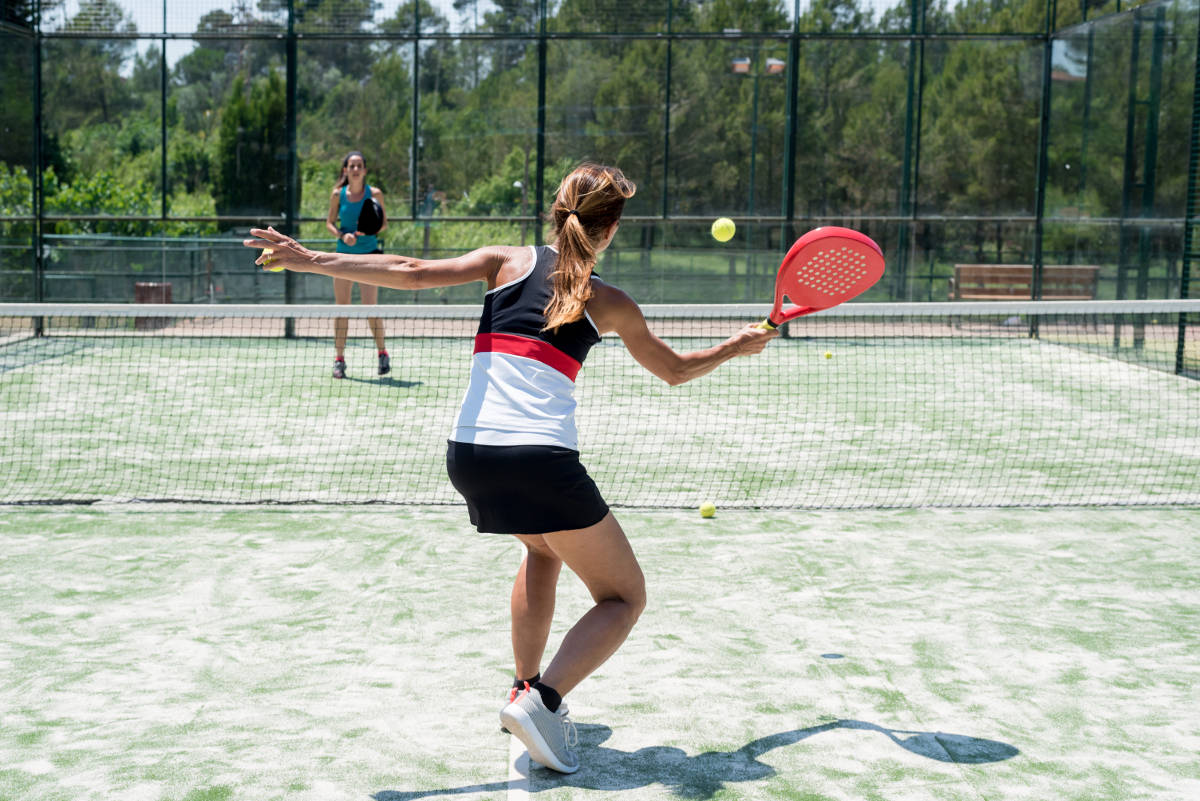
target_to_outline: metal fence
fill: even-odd
[[[602,270],[650,303],[765,300],[778,256],[798,234],[816,225],[843,224],[865,230],[883,245],[890,270],[869,300],[945,300],[956,263],[1029,264],[1034,297],[1045,265],[1097,265],[1096,298],[1188,298],[1196,204],[1197,0],[965,4],[925,2],[644,2],[519,0],[391,4],[90,1],[77,3],[9,3],[0,30],[5,93],[0,182],[0,300],[133,300],[138,283],[170,283],[175,301],[300,302],[328,299],[327,282],[259,275],[236,243],[252,223],[271,223],[321,246],[334,164],[351,146],[364,149],[389,201],[388,250],[447,255],[490,241],[542,243],[548,234],[539,219],[565,166],[584,158],[619,163],[640,185]],[[720,245],[706,231],[718,215],[734,219],[739,236]],[[464,289],[388,302],[460,302],[479,293]],[[233,119],[271,140],[260,147],[221,127]],[[247,106],[277,102],[278,119],[257,120]]]

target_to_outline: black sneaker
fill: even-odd
[[[382,376],[390,372],[390,358],[386,351],[378,354],[378,374]]]
[[[344,359],[336,359],[334,363],[333,374],[333,378],[338,379],[344,379],[346,375],[346,364]]]

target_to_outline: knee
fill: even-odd
[[[535,562],[560,565],[562,561],[548,546],[543,543],[536,543],[526,542],[527,554],[527,560],[532,563]]]
[[[627,605],[629,612],[631,625],[639,619],[647,604],[647,599],[645,583],[643,577],[639,575],[638,580],[628,591],[622,594],[622,601]]]

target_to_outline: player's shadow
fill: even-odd
[[[783,732],[754,740],[736,751],[706,752],[690,756],[677,747],[655,746],[627,752],[601,746],[611,735],[611,728],[601,725],[578,724],[579,744],[583,764],[579,772],[568,776],[535,766],[529,774],[529,792],[534,793],[561,787],[576,787],[593,790],[624,791],[660,784],[668,786],[677,797],[692,799],[710,799],[729,783],[760,780],[776,774],[773,767],[757,760],[765,753],[834,729],[851,729],[881,733],[901,748],[920,756],[946,763],[977,764],[1008,760],[1021,752],[1013,746],[999,741],[949,733],[894,730],[857,720],[840,720],[826,724]],[[509,787],[508,781],[451,788],[409,791],[387,790],[373,794],[374,801],[408,801],[421,798],[501,791]]]
[[[347,375],[343,380],[349,382],[363,383],[382,387],[399,388],[409,388],[421,386],[423,382],[419,381],[408,381],[391,377],[393,376],[356,377],[352,375]]]

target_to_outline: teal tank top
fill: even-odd
[[[347,199],[347,186],[341,186],[339,198],[339,228],[342,234],[356,231],[359,216],[365,199],[371,196],[371,189],[370,185],[365,185],[363,197],[356,202],[352,202]],[[349,253],[370,253],[379,249],[378,237],[374,235],[359,235],[354,246],[348,246],[339,238],[336,247],[336,252]]]

